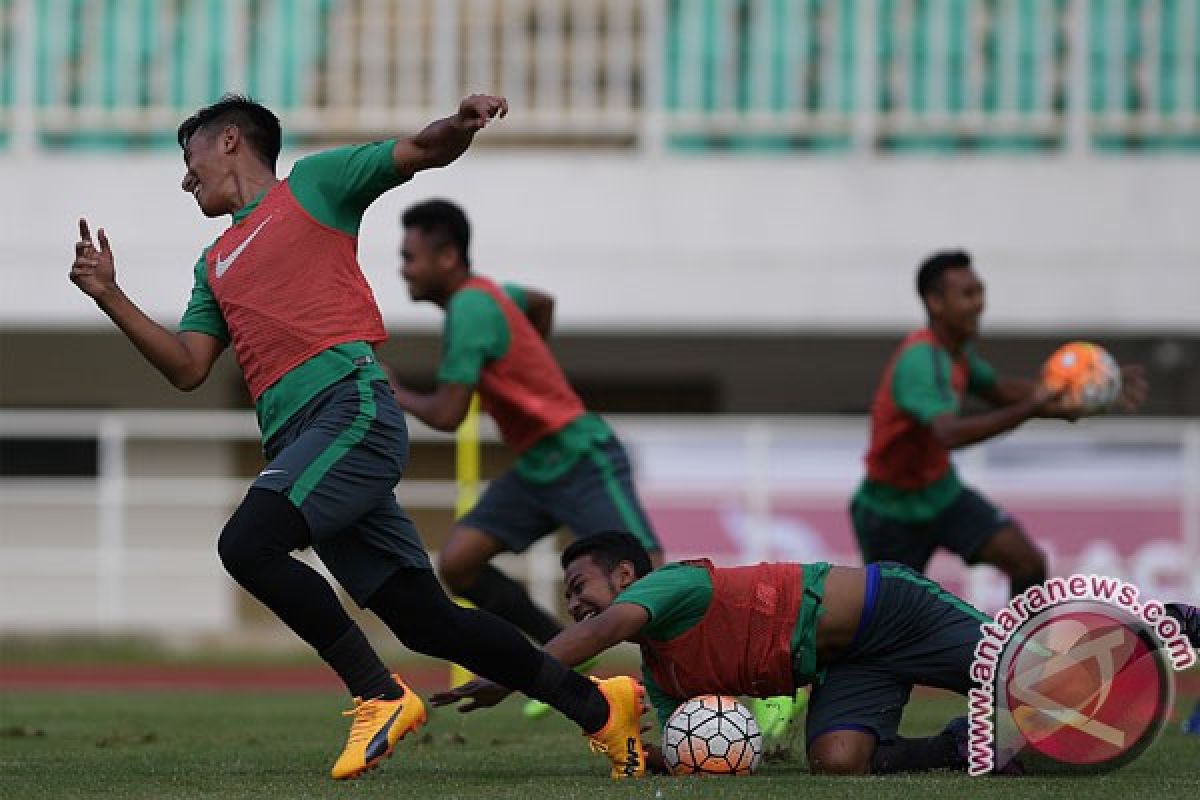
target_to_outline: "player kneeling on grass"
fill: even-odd
[[[936,736],[906,739],[896,733],[913,685],[933,686],[965,694],[972,685],[969,669],[985,615],[909,567],[885,562],[858,569],[821,563],[775,563],[723,568],[704,560],[672,563],[653,571],[646,552],[632,535],[607,532],[576,541],[562,553],[568,610],[577,623],[545,645],[548,653],[573,666],[625,640],[641,646],[646,688],[662,723],[689,697],[712,693],[761,697],[793,694],[798,686],[814,684],[807,717],[807,753],[814,774],[866,774],[965,768],[965,724],[953,724]],[[496,704],[509,691],[489,681],[477,680],[433,697],[435,706],[466,699],[463,712]],[[647,757],[652,768],[663,768],[662,753],[652,746]]]
[[[965,768],[967,724],[963,716],[951,721],[939,735],[920,738],[899,737],[896,733],[913,685],[933,686],[965,694],[973,686],[969,668],[987,616],[906,565],[884,562],[857,569],[821,563],[772,563],[726,568],[714,567],[708,560],[673,563],[652,571],[647,554],[633,535],[609,532],[577,540],[562,553],[568,610],[577,623],[549,642],[545,650],[567,665],[576,665],[625,640],[638,644],[642,650],[645,686],[663,724],[688,698],[705,694],[780,696],[812,683],[806,734],[808,758],[814,774],[879,774]],[[462,711],[495,705],[509,690],[483,679],[432,697],[439,707],[469,698]],[[1194,647],[1200,640],[1200,612],[1193,606],[1173,602],[1167,612],[1178,620]],[[649,767],[664,769],[661,751],[648,747]]]

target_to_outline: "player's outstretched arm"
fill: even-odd
[[[93,242],[88,224],[85,219],[79,219],[79,238],[75,246],[75,258],[69,274],[70,280],[105,312],[153,366],[159,370],[178,389],[191,390],[203,383],[226,344],[216,338],[199,332],[172,333],[151,319],[126,296],[116,282],[114,257],[107,236],[102,228],[97,231],[97,243]]]
[[[1002,407],[1017,404],[1031,397],[1038,387],[1039,382],[1033,379],[1004,376],[1000,378],[986,391],[979,394],[993,406]]]
[[[649,622],[649,613],[643,606],[633,603],[617,602],[595,615],[587,618],[565,629],[546,644],[543,649],[558,660],[571,667],[577,666],[622,642],[634,640]]]
[[[468,412],[474,387],[466,384],[440,383],[434,393],[422,394],[401,386],[395,378],[394,373],[389,370],[389,378],[397,404],[435,430],[446,432],[456,431]]]
[[[398,138],[393,151],[393,160],[398,171],[406,175],[411,175],[419,171],[448,165],[464,153],[471,143],[476,132],[487,126],[492,119],[505,117],[508,111],[507,100],[502,97],[476,93],[464,99],[454,115],[431,123],[415,136]]]
[[[1078,412],[1063,407],[1057,395],[1041,384],[1037,384],[1032,392],[1019,401],[983,413],[967,416],[961,416],[955,413],[945,413],[934,418],[930,423],[931,429],[943,446],[953,449],[969,446],[1014,429],[1029,419],[1036,417],[1074,419],[1079,416]]]

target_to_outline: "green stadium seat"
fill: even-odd
[[[862,0],[666,0],[663,88],[669,146],[678,151],[767,153],[850,149],[864,63],[874,63],[876,145],[888,151],[1038,152],[1064,147],[1073,57],[1068,50],[1075,11],[1086,7],[1089,21],[1084,43],[1089,82],[1083,100],[1094,124],[1093,145],[1114,150],[1197,148],[1200,135],[1195,119],[1200,100],[1200,68],[1200,0],[1021,0],[874,0],[873,59],[860,58]],[[173,120],[231,89],[243,90],[282,112],[327,104],[331,20],[361,7],[345,0],[256,0],[242,4],[197,0],[34,0],[34,102],[43,122],[42,141],[55,146],[133,148],[173,145],[173,128],[149,129],[136,112],[168,110]],[[0,121],[7,119],[16,95],[14,0],[0,0],[0,18],[11,21],[0,29]],[[1178,131],[1169,125],[1116,133],[1102,124],[1110,114],[1183,119]],[[230,51],[233,8],[247,9],[245,54]],[[538,3],[520,6],[535,15]],[[374,24],[363,16],[354,25]]]

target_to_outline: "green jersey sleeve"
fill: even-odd
[[[179,325],[179,331],[193,331],[208,334],[228,344],[230,340],[230,334],[225,320],[208,282],[206,256],[212,245],[203,251],[194,268],[194,284],[189,302]]]
[[[357,236],[363,215],[370,204],[382,194],[408,180],[411,176],[400,173],[395,166],[393,155],[395,139],[381,142],[332,149],[303,158],[294,165],[289,177],[289,187],[302,207],[318,221],[353,236]]]
[[[505,283],[502,287],[504,292],[523,313],[528,313],[528,297],[527,290],[523,287],[519,285],[511,283]]]
[[[442,356],[437,375],[438,382],[477,385],[482,371],[487,363],[501,357],[507,352],[510,342],[510,334],[503,311],[492,297],[477,289],[462,289],[454,294],[447,305],[443,335]]]
[[[985,393],[992,389],[997,384],[997,375],[994,368],[971,348],[968,352],[968,392],[978,395]]]
[[[892,375],[892,394],[897,407],[924,424],[943,414],[959,411],[959,401],[951,384],[951,364],[945,354],[926,343],[917,343],[907,348],[898,358]]]
[[[670,718],[682,703],[682,701],[672,697],[665,693],[655,681],[647,668],[643,665],[642,674],[642,680],[647,696],[655,710],[658,720],[660,734]]]
[[[650,619],[640,634],[659,641],[674,639],[701,621],[712,599],[712,581],[707,570],[703,567],[671,562],[657,569],[630,585],[615,598],[613,602],[638,604],[649,613]]]

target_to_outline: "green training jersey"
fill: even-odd
[[[969,346],[956,356],[948,352],[926,328],[909,335],[895,353],[882,378],[871,407],[871,443],[866,457],[867,475],[856,494],[855,501],[884,517],[906,522],[925,522],[935,517],[957,498],[963,488],[946,449],[934,435],[930,423],[940,415],[958,413],[965,393],[983,394],[996,385],[996,371]]]
[[[455,292],[447,305],[443,331],[442,356],[437,375],[438,382],[478,386],[486,366],[503,358],[512,346],[512,336],[505,315],[495,299],[481,289],[466,287]],[[534,483],[548,483],[562,476],[592,447],[609,439],[613,434],[607,423],[596,414],[585,413],[555,432],[542,437],[520,454],[514,466],[518,474]],[[503,284],[503,292],[524,312],[527,308],[527,297],[524,288],[513,284]]]
[[[302,159],[295,164],[287,180],[288,186],[302,209],[318,223],[356,238],[365,210],[380,195],[411,177],[397,172],[392,156],[395,140],[331,149]],[[256,401],[256,412],[264,442],[323,389],[358,370],[361,376],[370,380],[386,380],[386,375],[375,361],[373,349],[366,341],[351,341],[330,346],[291,369],[267,388]],[[206,248],[197,262],[191,298],[179,326],[179,330],[205,333],[227,344],[231,341],[230,331],[209,283]],[[233,225],[238,224],[255,210],[266,193],[233,214]]]

